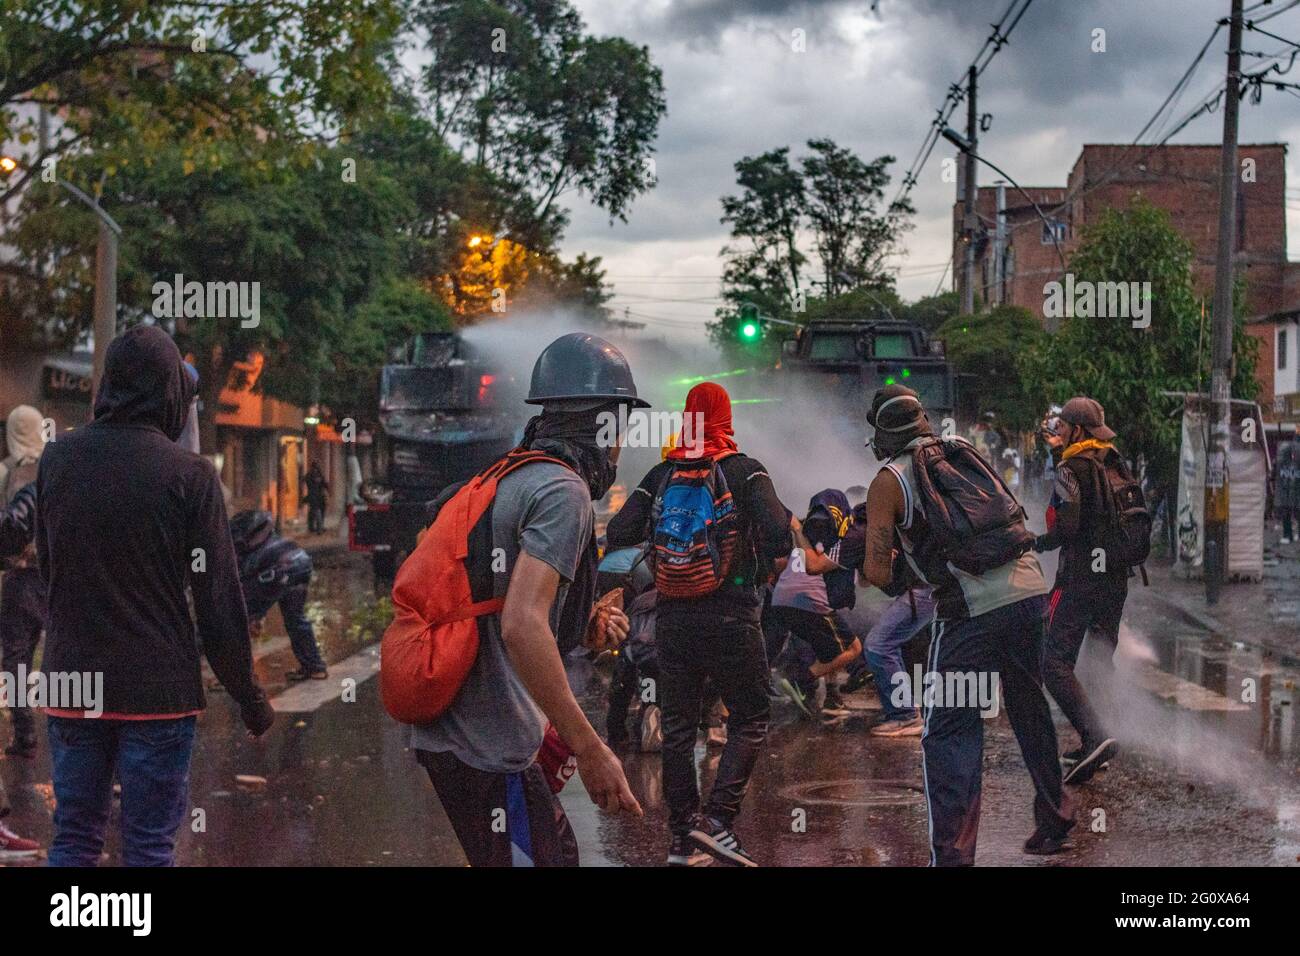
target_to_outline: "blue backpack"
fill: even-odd
[[[652,515],[652,559],[656,589],[662,598],[698,598],[713,592],[728,578],[738,555],[740,536],[739,514],[725,478],[715,460],[676,465],[667,475],[656,497]]]

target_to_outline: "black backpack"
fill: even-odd
[[[1099,519],[1095,526],[1095,544],[1104,549],[1108,568],[1133,568],[1143,565],[1149,556],[1152,527],[1152,518],[1146,506],[1144,494],[1140,483],[1134,476],[1123,459],[1117,456],[1114,465],[1094,461],[1090,463],[1094,487],[1099,505]]]
[[[1030,550],[1036,537],[1025,526],[1025,511],[1003,481],[969,442],[960,438],[942,440],[935,438],[918,445],[913,452],[913,475],[923,515],[931,533],[923,553],[913,554],[921,568],[948,562],[968,574],[979,575],[1004,565]]]

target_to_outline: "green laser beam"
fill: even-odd
[[[703,382],[723,378],[728,378],[746,374],[754,370],[753,368],[739,369],[694,377],[685,378],[669,381],[667,384],[671,386],[679,386],[694,385]]]

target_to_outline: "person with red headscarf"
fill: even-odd
[[[730,396],[720,384],[706,381],[693,387],[686,398],[681,435],[662,463],[650,470],[607,526],[608,548],[636,547],[653,540],[664,491],[677,469],[698,469],[708,460],[730,491],[738,518],[738,543],[717,588],[694,597],[658,597],[655,635],[661,675],[657,687],[662,716],[664,784],[671,834],[668,865],[696,865],[704,862],[706,854],[733,865],[756,866],[732,829],[767,732],[769,673],[761,627],[762,593],[776,559],[788,555],[792,545],[789,510],[782,504],[762,463],[740,452],[733,431]],[[694,747],[705,679],[711,679],[728,710],[727,736],[712,791],[702,808],[697,786]]]

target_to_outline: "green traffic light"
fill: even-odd
[[[757,323],[750,321],[743,324],[740,329],[740,333],[743,339],[751,341],[759,337],[759,328]]]
[[[902,371],[902,376],[905,378],[909,378],[911,374],[909,368],[904,368]]]

